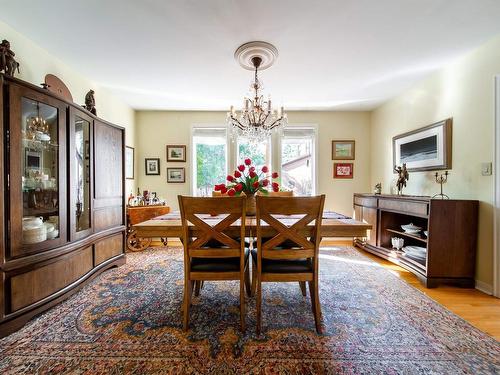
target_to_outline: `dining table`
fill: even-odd
[[[320,233],[322,238],[329,237],[368,237],[368,231],[372,229],[371,224],[359,221],[338,213],[330,211],[324,211],[322,218]],[[131,226],[136,232],[136,237],[149,238],[182,238],[182,225],[180,212],[175,211]],[[254,237],[256,234],[257,221],[255,216],[246,216],[245,221],[245,232],[248,237]],[[276,215],[275,217],[286,226],[290,226],[299,221],[302,216],[298,215]],[[241,229],[241,222],[237,221],[224,231],[227,235],[239,237]],[[210,225],[215,225],[225,217],[221,215],[214,216],[207,214],[200,218]],[[275,230],[263,222],[261,222],[262,236],[268,236],[275,235]],[[300,231],[312,233],[314,226],[314,221]],[[190,234],[196,236],[196,229]]]

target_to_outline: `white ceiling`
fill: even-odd
[[[265,87],[265,94],[270,93],[276,104],[282,104],[289,109],[320,109],[367,110],[372,109],[404,90],[426,75],[483,43],[500,32],[500,0],[494,0],[186,0],[70,0],[0,0],[0,19],[8,24],[98,84],[109,89],[135,109],[226,110],[232,104],[239,106],[252,78],[252,73],[241,68],[233,58],[234,51],[242,43],[254,40],[263,40],[274,44],[279,49],[279,57],[275,65],[261,74]]]

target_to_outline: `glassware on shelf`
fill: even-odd
[[[23,209],[22,240],[23,244],[34,244],[57,238],[59,234],[59,221],[53,223],[48,221],[50,217],[59,217],[59,208],[53,203],[58,201],[59,187],[58,164],[59,166],[58,109],[47,104],[23,97],[21,103],[21,131],[22,139],[20,156],[22,172],[22,205]]]
[[[391,239],[392,247],[397,249],[399,251],[403,248],[404,244],[404,240],[403,238],[393,237]]]

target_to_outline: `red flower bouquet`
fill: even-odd
[[[264,194],[268,194],[268,187],[270,186],[274,192],[279,191],[279,184],[275,181],[270,184],[270,180],[278,178],[278,172],[269,173],[269,169],[267,166],[263,166],[259,172],[252,164],[251,159],[246,158],[243,164],[239,165],[232,175],[228,175],[226,179],[227,183],[216,184],[213,190],[218,191],[222,194],[226,194],[230,196],[238,196],[244,193],[248,196],[254,195],[255,193],[260,192]]]

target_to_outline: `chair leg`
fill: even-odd
[[[306,282],[304,281],[299,281],[299,283],[301,290],[303,296],[305,297],[307,295],[306,288]]]
[[[191,300],[194,292],[194,289],[196,281],[190,281],[190,298]]]
[[[195,287],[194,294],[195,296],[199,296],[200,294],[200,292],[202,281],[198,280],[195,283]]]
[[[247,295],[250,296],[252,295],[250,277],[250,263],[248,263],[245,269],[245,284]]]
[[[311,302],[313,315],[314,315],[316,330],[318,334],[322,334],[321,317],[321,310],[319,298],[318,287],[318,282],[315,280],[308,282],[310,291]]]
[[[254,264],[252,264],[252,275],[251,292],[251,296],[255,296],[257,284],[257,280],[256,265]]]
[[[245,330],[245,320],[246,316],[245,311],[245,275],[241,275],[240,278],[240,323],[241,331],[244,332]]]
[[[262,295],[262,284],[260,279],[259,278],[256,282],[256,289],[257,287],[256,294],[256,329],[257,335],[260,335],[261,331],[261,322],[262,318],[261,315]]]
[[[184,287],[184,291],[183,312],[183,327],[184,331],[188,331],[189,321],[189,312],[191,300],[192,289],[192,284],[193,282],[189,280],[185,280]]]

